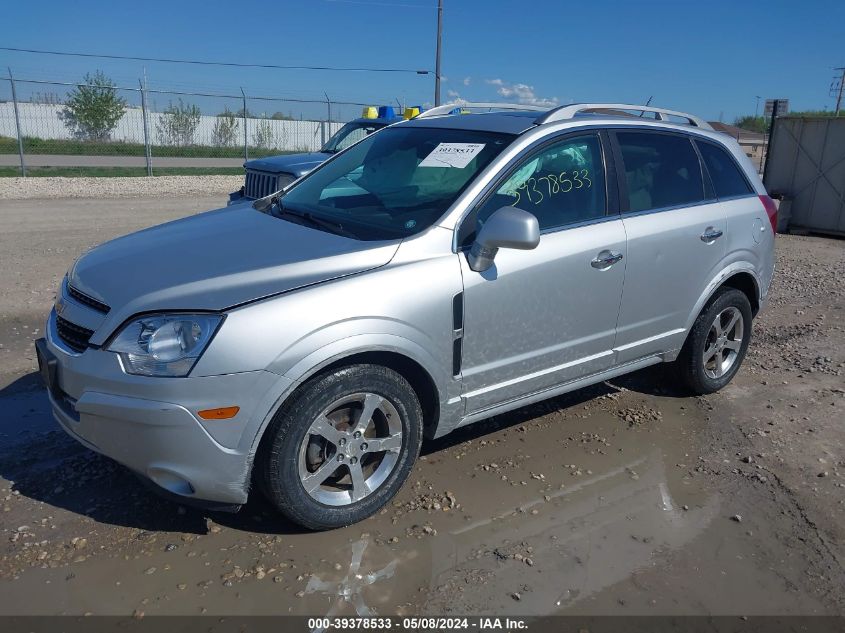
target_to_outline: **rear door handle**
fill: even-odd
[[[605,270],[623,259],[623,255],[621,253],[617,253],[607,250],[602,250],[591,262],[591,266],[600,270]]]
[[[702,242],[709,243],[714,241],[723,235],[723,231],[720,230],[713,227],[708,227],[705,231],[700,237]]]

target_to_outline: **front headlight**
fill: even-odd
[[[277,178],[277,192],[283,189],[292,183],[297,178],[290,174],[282,173]]]
[[[129,374],[166,377],[182,377],[187,375],[205,348],[222,321],[223,316],[208,314],[155,314],[139,318],[124,327],[107,348],[120,356],[124,370]]]

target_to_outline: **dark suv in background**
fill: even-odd
[[[369,106],[364,108],[362,117],[352,120],[335,133],[318,152],[302,153],[266,157],[245,162],[245,183],[240,189],[230,194],[229,205],[245,200],[252,200],[264,197],[285,187],[300,177],[306,174],[333,155],[368,135],[386,126],[411,117],[415,111],[419,114],[419,108],[409,108],[406,117],[396,115],[394,107],[388,106],[375,107]]]

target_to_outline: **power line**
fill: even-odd
[[[203,92],[193,92],[147,88],[141,88],[118,86],[99,86],[94,84],[28,79],[23,79],[15,77],[13,82],[21,84],[53,85],[71,87],[86,87],[101,88],[134,92],[145,92],[153,94],[158,94],[184,96],[194,96],[214,98],[242,99],[243,95]],[[247,100],[270,101],[276,101],[309,104],[325,104],[327,99],[308,99],[292,97],[281,97],[250,95],[246,95]],[[335,105],[367,106],[372,103],[336,100],[331,99],[331,103]],[[11,72],[9,78],[0,77],[0,80],[12,81]]]
[[[186,64],[245,68],[245,67],[288,70],[309,70],[347,72],[404,73],[410,73],[422,75],[430,74],[429,70],[422,69],[418,70],[397,68],[345,67],[266,64],[206,61],[202,60],[191,60],[164,58],[156,58],[114,55],[41,50],[7,47],[0,47],[0,50],[39,54],[122,60]]]

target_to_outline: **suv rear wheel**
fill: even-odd
[[[283,514],[300,525],[317,530],[336,528],[360,521],[382,508],[399,490],[409,475],[420,449],[422,438],[422,412],[413,388],[400,374],[388,368],[372,365],[354,365],[323,374],[306,383],[277,414],[268,429],[259,457],[259,480],[266,496]]]
[[[751,334],[752,315],[750,302],[744,293],[734,288],[723,287],[714,294],[697,318],[678,358],[674,363],[684,384],[696,394],[706,394],[715,392],[727,385],[737,372],[746,354]]]

